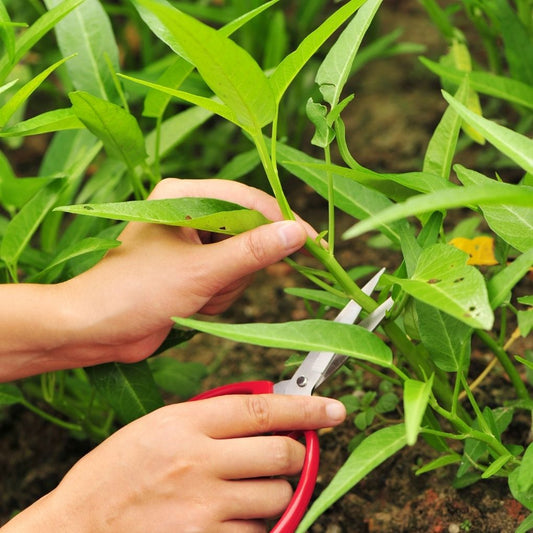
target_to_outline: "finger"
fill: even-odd
[[[284,221],[265,225],[223,241],[203,247],[198,252],[201,256],[205,271],[209,272],[210,286],[206,288],[211,294],[217,293],[225,287],[237,280],[277,262],[300,249],[304,245],[307,235],[304,227],[296,221]]]
[[[315,429],[337,425],[344,420],[346,413],[343,404],[335,400],[321,397],[297,396],[291,396],[279,394],[268,394],[264,395],[234,395],[218,397],[179,405],[190,410],[199,429],[212,438],[230,438],[266,434],[277,431],[283,431]]]
[[[264,521],[260,520],[231,520],[217,525],[217,529],[215,533],[266,533],[267,530]]]
[[[260,212],[268,219],[274,221],[280,221],[284,218],[275,198],[263,191],[235,181],[215,179],[185,179],[167,178],[158,183],[150,195],[149,199],[158,199],[180,197],[202,197],[215,198],[231,202]],[[310,225],[295,214],[298,221],[303,224],[310,237],[314,239],[318,233]]]
[[[300,472],[303,466],[305,454],[305,446],[288,436],[254,436],[256,437],[216,440],[216,452],[218,469],[216,473],[219,478],[231,480],[294,475]]]
[[[283,218],[276,200],[265,192],[235,181],[214,179],[185,179],[167,178],[158,183],[150,195],[149,199],[157,199],[177,197],[204,197],[215,198],[238,204],[248,208],[260,211],[271,220],[279,220]]]
[[[280,516],[285,510],[289,504],[293,494],[292,488],[288,481],[280,479],[253,479],[249,480],[233,481],[224,482],[231,484],[220,490],[225,490],[227,494],[232,494],[229,499],[224,498],[224,506],[222,511],[224,520],[238,519],[241,520],[252,520],[274,518]]]

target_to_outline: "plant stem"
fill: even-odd
[[[277,168],[274,164],[270,156],[261,130],[250,133],[254,142],[273,192],[284,218],[290,220],[294,220],[295,217],[289,205],[281,185]]]
[[[529,393],[516,368],[513,364],[505,350],[487,333],[482,330],[476,330],[475,333],[493,352],[504,369],[512,383],[519,398],[522,399],[529,399]]]
[[[63,428],[72,431],[83,432],[83,429],[80,425],[66,422],[47,413],[26,400],[21,402],[25,407],[36,414],[42,418]]]
[[[335,208],[334,197],[335,193],[334,188],[333,176],[330,170],[327,170],[328,196],[328,250],[330,255],[334,256],[335,236]],[[331,163],[331,153],[330,146],[329,144],[324,148],[325,162],[328,167]]]

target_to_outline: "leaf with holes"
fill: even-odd
[[[482,274],[474,267],[466,264],[468,258],[468,254],[452,246],[444,244],[436,244],[424,249],[420,256],[412,279],[402,279],[390,276],[391,280],[413,297],[447,313],[474,328],[488,329],[492,327],[494,317],[488,299],[487,289]]]

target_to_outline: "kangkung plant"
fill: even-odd
[[[213,199],[146,200],[147,192],[160,178],[172,151],[213,116],[218,127],[242,132],[242,149],[219,174],[236,179],[260,166],[285,218],[294,217],[285,193],[285,181],[297,177],[328,201],[327,230],[318,240],[307,239],[306,248],[316,260],[315,268],[288,262],[317,287],[291,291],[322,308],[340,308],[352,298],[369,314],[391,294],[395,303],[376,336],[358,326],[340,324],[321,318],[273,324],[231,324],[179,318],[168,346],[186,338],[189,329],[241,342],[296,351],[327,350],[350,356],[349,368],[377,375],[383,384],[380,398],[368,393],[360,400],[348,394],[344,399],[349,410],[356,413],[353,446],[343,466],[310,508],[298,531],[307,531],[316,518],[385,460],[422,437],[440,453],[437,459],[419,468],[418,474],[445,467],[455,469],[457,487],[496,476],[507,478],[514,498],[533,511],[533,444],[505,442],[505,431],[518,413],[533,411],[530,389],[522,375],[533,368],[531,353],[512,354],[513,341],[531,332],[533,299],[524,282],[533,263],[533,141],[526,136],[533,105],[533,81],[525,73],[531,69],[531,3],[502,0],[457,2],[473,19],[488,53],[489,63],[485,70],[471,58],[466,40],[453,24],[454,10],[444,11],[432,0],[421,2],[450,44],[450,52],[438,62],[422,58],[422,63],[441,78],[446,108],[429,141],[419,170],[405,173],[382,173],[363,167],[352,154],[342,118],[347,111],[357,114],[357,99],[346,93],[347,82],[364,59],[405,51],[393,35],[360,44],[380,9],[382,0],[353,0],[330,6],[329,16],[306,33],[288,54],[282,1],[271,0],[246,13],[226,11],[217,29],[199,20],[207,14],[185,2],[178,8],[165,0],[130,0],[123,10],[169,48],[160,70],[120,73],[117,46],[104,10],[98,0],[44,0],[49,10],[15,40],[15,27],[0,3],[5,53],[0,68],[5,91],[13,90],[9,75],[14,66],[44,33],[54,25],[63,58],[20,87],[0,109],[0,136],[9,138],[56,131],[38,176],[21,180],[10,173],[7,158],[2,158],[1,202],[9,218],[2,218],[0,256],[6,278],[52,282],[85,269],[113,245],[121,224],[109,224],[106,219],[166,224],[234,234],[269,222],[260,214],[237,205]],[[186,398],[198,387],[205,368],[182,365],[166,356],[133,365],[110,365],[41,377],[41,396],[75,420],[66,427],[101,437],[109,432],[114,415],[124,423],[163,404],[157,385],[170,387]],[[403,256],[397,269],[382,276],[376,301],[363,293],[353,272],[335,257],[336,239],[355,239],[372,230]],[[55,69],[62,70],[71,105],[22,121],[9,122],[22,105]],[[501,365],[509,380],[509,400],[503,405],[480,405],[474,391],[495,364]],[[475,141],[489,160],[514,169],[510,179],[453,163],[458,150]],[[315,129],[313,154],[320,149],[324,157],[313,157],[283,137],[290,129],[288,111],[299,117],[305,112]],[[24,403],[36,410],[26,397],[38,394],[36,380],[0,387],[2,403]],[[493,353],[493,362],[481,376],[471,376],[470,363],[473,342]],[[265,42],[239,42],[240,31],[272,13]],[[315,87],[296,103],[290,92],[296,86],[301,98],[300,72],[313,73]],[[354,218],[354,224],[339,237],[335,227],[335,208]],[[84,179],[86,168],[104,148],[106,156],[89,179]],[[449,215],[460,207],[468,214],[449,232]],[[128,97],[143,101],[143,117],[136,117],[128,106]],[[88,33],[89,20],[100,20],[98,36]],[[385,423],[374,424],[376,413],[393,412]],[[41,250],[28,245],[38,228]],[[63,230],[65,212],[79,215]],[[518,528],[521,532],[533,526],[533,514]],[[81,47],[89,38],[101,51]],[[515,128],[508,127],[507,116],[519,117]],[[181,111],[166,118],[175,101]],[[482,108],[498,114],[484,118]],[[500,34],[506,61],[501,61]]]

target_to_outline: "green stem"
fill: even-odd
[[[22,403],[25,407],[39,416],[44,419],[67,430],[78,432],[83,432],[83,429],[80,425],[66,422],[51,415],[42,410],[31,403],[25,400]]]
[[[156,129],[154,157],[154,172],[157,178],[161,180],[160,159],[161,133],[162,119],[162,114],[157,117],[156,125]]]
[[[450,422],[458,431],[466,436],[485,443],[499,456],[508,455],[509,451],[493,434],[473,429],[459,417],[446,410],[439,405],[438,404],[435,399],[430,399],[430,405],[435,411]]]
[[[477,403],[467,382],[466,378],[462,370],[458,373],[458,377],[460,380],[471,405],[475,413],[481,427],[484,433],[491,434],[491,431]]]
[[[487,333],[482,330],[476,330],[475,333],[492,351],[504,369],[512,383],[519,398],[522,399],[529,399],[529,393],[516,368],[513,364],[505,350]]]
[[[273,192],[284,218],[288,220],[294,220],[295,218],[293,213],[289,205],[281,185],[277,168],[274,164],[269,154],[262,131],[260,131],[250,133],[254,142]]]
[[[325,162],[328,167],[327,173],[328,193],[328,250],[330,255],[334,256],[335,236],[335,208],[334,197],[335,193],[334,188],[333,175],[329,169],[331,162],[331,154],[330,145],[328,145],[324,148]]]
[[[396,386],[400,386],[407,377],[398,368],[394,366],[390,367],[401,379],[396,379],[388,375],[361,361],[357,361],[355,364],[360,368],[373,375],[381,379],[380,380],[389,382]]]
[[[327,270],[331,273],[346,295],[358,303],[363,309],[369,313],[376,309],[377,305],[375,301],[369,296],[364,293],[350,277],[348,274],[337,261],[335,257],[330,254],[328,250],[325,249],[313,240],[308,238],[305,245],[307,250],[318,260],[322,263]]]
[[[518,15],[521,21],[530,33],[532,22],[532,9],[530,0],[517,0],[517,5]]]

